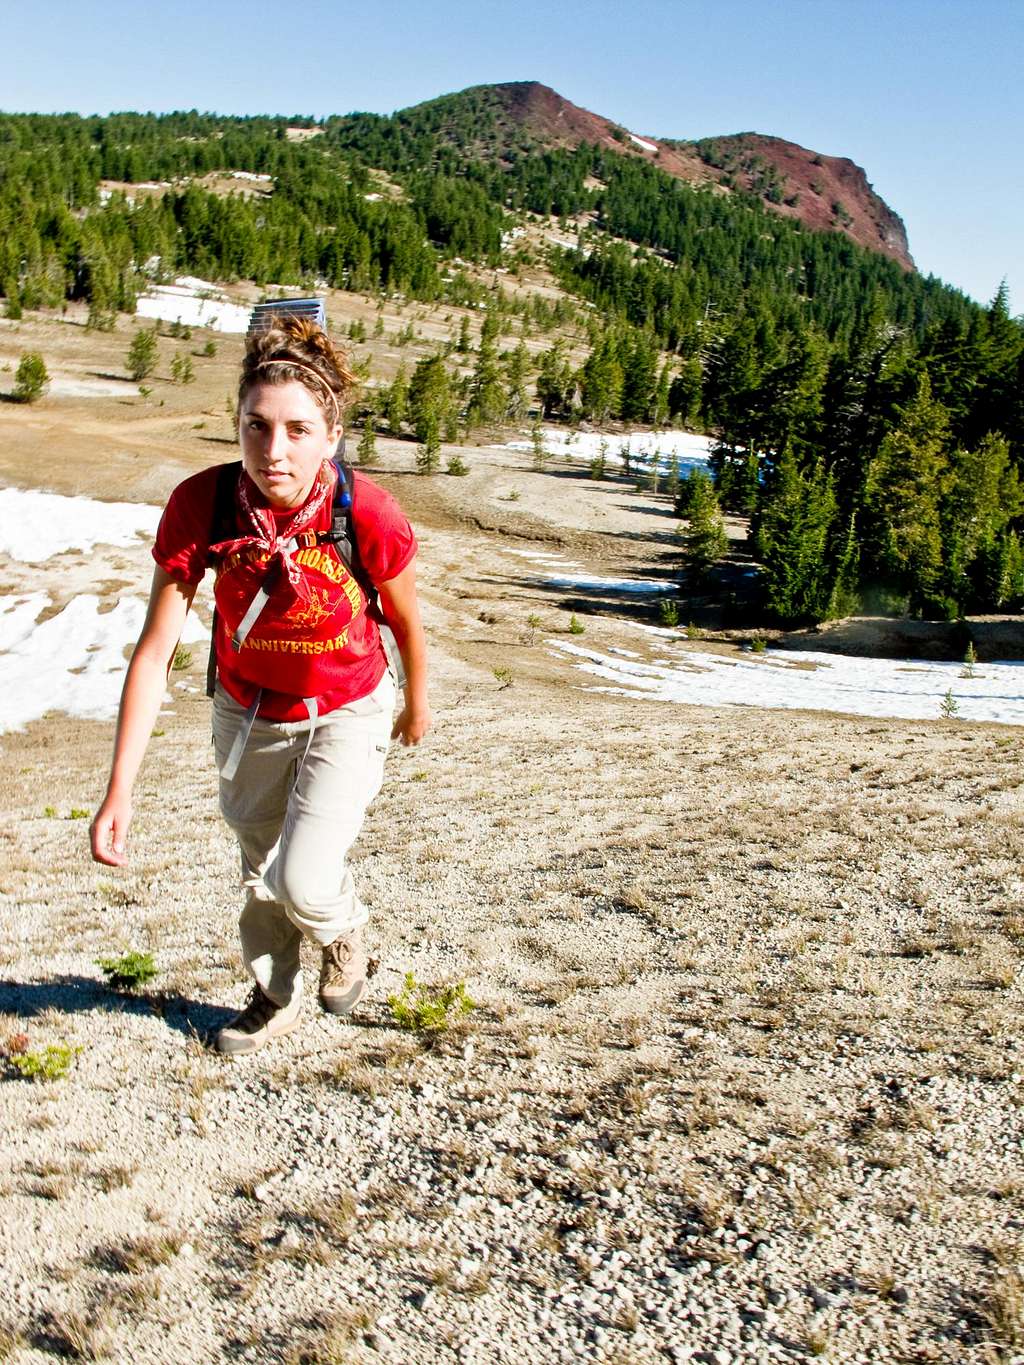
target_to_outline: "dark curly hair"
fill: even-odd
[[[242,365],[238,394],[239,412],[250,389],[258,383],[277,384],[299,382],[307,389],[324,413],[328,427],[340,423],[356,389],[356,380],[344,354],[313,320],[285,313],[275,318],[270,328],[249,336]]]

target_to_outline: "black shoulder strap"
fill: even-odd
[[[235,526],[235,498],[238,476],[241,469],[241,460],[219,465],[217,474],[211,519],[209,544],[214,544],[232,537]],[[212,562],[208,553],[207,562]]]
[[[209,546],[231,538],[235,527],[235,496],[241,460],[220,465],[217,470],[209,537]],[[215,692],[217,669],[215,642],[218,622],[217,611],[214,605],[211,623],[211,636],[207,672],[207,695],[212,698]],[[210,565],[214,560],[207,549],[207,564]]]

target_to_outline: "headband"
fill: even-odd
[[[330,395],[334,408],[336,426],[341,424],[340,408],[337,397],[325,378],[312,367],[291,359],[279,358],[262,361],[255,367],[257,371],[267,366],[277,364],[290,366],[304,371],[313,376],[326,392]]]

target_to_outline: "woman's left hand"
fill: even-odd
[[[398,714],[394,722],[391,739],[399,739],[404,746],[416,746],[431,729],[432,719],[429,709],[412,709],[407,703]]]

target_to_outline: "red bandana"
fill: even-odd
[[[325,502],[330,498],[336,477],[331,462],[324,460],[309,498],[288,521],[278,522],[270,508],[257,505],[253,497],[259,491],[247,473],[241,470],[237,490],[237,504],[243,521],[252,526],[253,534],[219,542],[209,547],[217,556],[226,557],[244,549],[257,550],[268,555],[268,573],[276,572],[286,579],[297,597],[305,601],[309,595],[309,586],[285,545],[288,540],[311,527],[316,521]]]

